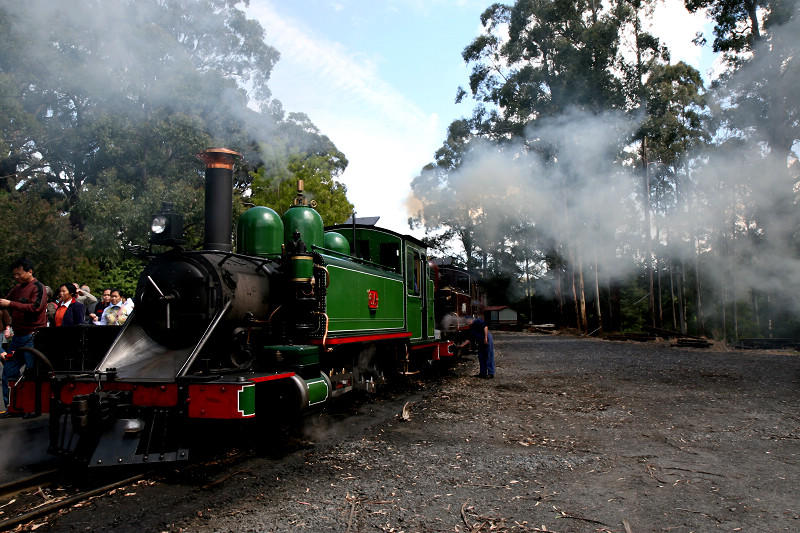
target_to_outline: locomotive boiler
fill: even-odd
[[[324,405],[330,399],[359,390],[371,393],[386,382],[454,353],[453,343],[442,339],[435,326],[434,291],[425,244],[412,237],[369,225],[354,223],[324,228],[321,217],[306,199],[300,183],[295,201],[282,216],[267,207],[252,207],[238,219],[235,251],[232,241],[232,171],[239,155],[227,149],[211,149],[197,156],[206,164],[205,240],[201,250],[188,250],[182,238],[182,217],[168,206],[152,219],[151,244],[169,247],[165,252],[152,254],[138,281],[134,310],[100,363],[92,370],[52,372],[43,380],[22,379],[14,388],[12,409],[29,412],[37,402],[50,410],[50,452],[89,466],[168,462],[188,459],[193,445],[188,428],[207,423],[249,424],[260,438],[268,438],[278,419],[302,416],[304,410]]]

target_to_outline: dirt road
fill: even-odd
[[[471,358],[405,396],[362,404],[355,415],[313,417],[304,445],[283,451],[279,456],[249,458],[203,480],[190,477],[132,487],[50,520],[39,531],[244,531],[383,532],[476,531],[623,532],[800,531],[800,356],[788,353],[677,349],[665,343],[624,343],[567,337],[496,333],[497,379],[476,380],[477,362]],[[409,421],[397,416],[408,401]]]

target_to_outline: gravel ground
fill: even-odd
[[[476,380],[477,360],[464,359],[448,371],[390,399],[378,399],[308,418],[303,438],[286,439],[264,453],[200,468],[184,468],[158,481],[141,482],[34,525],[42,531],[342,532],[517,531],[582,532],[800,531],[800,356],[793,353],[679,349],[664,342],[616,342],[560,336],[496,333],[497,377],[492,380]],[[398,416],[406,405],[409,420]]]

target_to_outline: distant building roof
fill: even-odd
[[[499,311],[508,308],[508,306],[488,306],[483,309],[486,311]]]

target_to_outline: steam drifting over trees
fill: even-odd
[[[9,232],[29,230],[9,217],[34,204],[43,214],[36,245],[21,245],[18,237],[1,240],[0,267],[24,252],[53,272],[52,284],[68,278],[92,284],[108,282],[110,274],[130,271],[124,250],[127,245],[145,243],[149,218],[166,199],[185,215],[189,244],[202,243],[203,171],[194,154],[212,146],[226,146],[245,155],[236,175],[236,215],[252,197],[269,201],[264,189],[301,174],[312,178],[307,190],[327,199],[339,223],[350,209],[344,186],[335,181],[347,165],[347,158],[305,117],[294,114],[287,117],[278,101],[273,99],[267,83],[280,54],[265,42],[264,28],[246,17],[241,0],[97,0],[25,1],[0,0],[0,157],[0,216]],[[0,290],[11,280],[1,279]],[[271,205],[282,211],[287,205]]]
[[[459,89],[458,99],[471,97],[476,103],[472,116],[454,122],[442,147],[411,185],[420,207],[411,222],[460,240],[464,266],[514,280],[517,291],[499,297],[517,301],[531,285],[538,305],[519,309],[531,320],[557,321],[585,332],[635,330],[648,325],[731,340],[742,337],[798,336],[800,303],[793,284],[800,273],[797,195],[800,139],[797,53],[800,18],[795,2],[686,2],[689,9],[705,8],[715,25],[715,50],[725,54],[726,70],[707,88],[694,67],[669,61],[669,51],[642,28],[654,5],[648,1],[564,2],[518,0],[511,5],[494,4],[481,15],[485,32],[466,47],[462,57],[473,67],[468,89]]]

